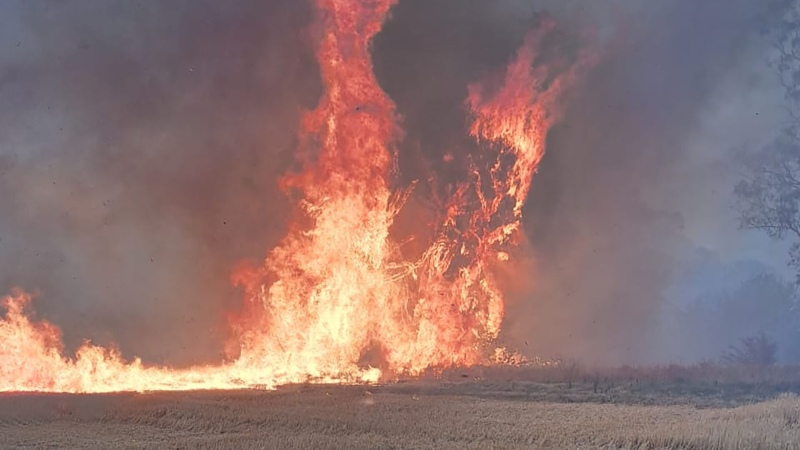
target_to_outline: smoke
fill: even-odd
[[[181,364],[216,357],[227,333],[226,314],[239,300],[227,279],[233,267],[243,257],[262,257],[270,245],[283,234],[283,197],[275,192],[275,179],[289,163],[300,107],[313,105],[319,92],[316,70],[303,33],[311,17],[309,6],[295,2],[241,2],[225,7],[214,1],[108,2],[75,1],[52,3],[13,1],[0,5],[2,38],[0,87],[0,291],[17,285],[42,292],[34,307],[63,329],[70,348],[86,337],[100,344],[118,342],[125,355],[141,354],[146,360]]]
[[[139,354],[149,361],[179,364],[215,359],[228,332],[224,318],[240,299],[227,280],[232,267],[243,258],[261,258],[283,233],[288,205],[274,182],[290,165],[300,111],[315,104],[320,88],[306,30],[313,13],[306,1],[104,1],[74,0],[48,4],[12,0],[0,6],[0,291],[15,286],[42,291],[34,307],[64,330],[68,347],[87,337],[100,344],[117,342],[125,355]],[[528,203],[525,225],[532,259],[513,272],[514,290],[507,321],[507,338],[530,355],[557,355],[610,362],[659,360],[665,339],[656,332],[673,274],[698,245],[720,250],[739,238],[726,205],[725,146],[758,141],[771,132],[774,115],[761,110],[760,126],[736,128],[741,137],[720,143],[711,137],[727,124],[749,123],[754,113],[719,100],[732,92],[746,91],[769,104],[774,88],[752,69],[764,66],[762,45],[755,34],[757,17],[767,6],[748,0],[693,2],[689,0],[641,2],[402,0],[373,47],[378,78],[398,106],[407,135],[401,149],[400,165],[406,182],[434,171],[446,180],[452,174],[442,155],[467,150],[465,106],[466,86],[505,66],[542,10],[554,14],[564,29],[553,51],[568,51],[587,42],[583,32],[591,28],[601,59],[570,104],[565,120],[551,133],[545,158]],[[706,177],[720,181],[713,208],[696,195]],[[720,228],[731,238],[702,243]],[[410,208],[401,221],[420,226],[410,215],[422,209]],[[726,117],[721,125],[708,117]]]
[[[720,96],[744,92],[767,103],[779,98],[765,72],[764,45],[757,36],[758,20],[767,6],[749,1],[562,2],[500,1],[495,2],[423,1],[402,1],[375,47],[378,73],[405,118],[409,147],[436,162],[436,155],[464,147],[462,128],[466,120],[461,104],[466,85],[507,62],[540,10],[550,10],[565,28],[561,46],[591,27],[603,58],[571,104],[565,120],[550,134],[548,153],[534,182],[526,213],[526,226],[534,261],[516,272],[515,293],[507,318],[506,337],[530,355],[572,357],[592,362],[652,362],[677,357],[670,337],[661,331],[668,290],[676,274],[700,245],[723,251],[729,240],[701,241],[708,236],[728,235],[731,240],[754,242],[736,230],[735,216],[729,211],[731,174],[726,159],[731,145],[756,144],[774,131],[768,124],[752,127],[753,110],[734,111]],[[737,131],[716,142],[720,126],[707,119],[721,116],[722,126],[734,126]],[[725,257],[752,257],[746,252]],[[710,187],[719,193],[697,192]]]
[[[733,184],[726,184],[732,174],[726,160],[730,145],[747,145],[760,138],[756,131],[739,142],[707,139],[706,147],[693,147],[700,136],[709,133],[703,121],[708,115],[721,116],[728,105],[718,105],[726,84],[737,83],[737,92],[754,90],[737,79],[765,66],[756,30],[763,5],[746,2],[649,2],[649,7],[629,17],[620,39],[611,45],[603,64],[592,75],[580,100],[574,104],[568,120],[553,134],[550,165],[541,167],[551,181],[539,179],[538,195],[531,199],[532,235],[549,247],[541,248],[542,295],[547,313],[539,315],[532,303],[524,306],[532,314],[540,317],[547,348],[560,348],[583,359],[611,362],[655,362],[677,354],[670,347],[671,335],[661,335],[664,305],[677,299],[667,297],[666,289],[672,285],[676,269],[681,269],[697,246],[714,246],[718,252],[730,242],[706,242],[698,227],[712,228],[720,235],[736,228],[736,220],[726,201],[711,203],[703,188],[715,189],[727,198]],[[748,123],[755,112],[742,109],[727,125],[743,129],[741,122]],[[554,183],[562,198],[554,207],[536,207],[547,202]],[[699,226],[697,217],[715,210],[716,216]],[[745,241],[746,235],[729,233],[732,241]],[[697,180],[715,179],[719,184],[701,185]],[[697,160],[712,160],[704,168]],[[677,357],[690,353],[680,348]]]

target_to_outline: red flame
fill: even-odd
[[[389,229],[411,190],[393,191],[390,184],[400,135],[394,104],[382,90],[373,73],[369,44],[396,0],[317,0],[320,39],[317,54],[325,90],[318,107],[303,118],[301,134],[303,169],[282,179],[282,187],[299,195],[298,218],[283,241],[258,266],[237,270],[233,279],[244,291],[244,308],[234,321],[236,359],[224,365],[180,370],[123,362],[117,352],[86,343],[72,359],[63,356],[58,329],[45,322],[31,322],[24,310],[31,298],[17,291],[4,299],[5,319],[0,322],[0,391],[31,391],[88,392],[230,388],[307,381],[332,382],[367,382],[391,374],[417,375],[426,370],[485,363],[494,353],[504,314],[504,301],[492,268],[509,261],[532,178],[543,156],[546,132],[559,117],[558,103],[588,58],[560,73],[536,62],[542,38],[554,28],[551,21],[530,34],[506,73],[503,85],[491,95],[483,83],[470,86],[468,103],[473,119],[469,132],[490,156],[487,168],[472,163],[471,177],[448,199],[442,220],[420,261],[405,261]],[[369,352],[378,353],[377,367],[367,366]]]

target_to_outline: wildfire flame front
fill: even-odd
[[[233,278],[244,293],[244,306],[233,322],[236,358],[225,364],[185,369],[145,366],[138,360],[124,362],[117,351],[85,343],[72,358],[64,355],[59,329],[49,323],[32,321],[25,313],[32,297],[18,290],[2,299],[6,314],[0,325],[0,391],[94,392],[207,389],[232,389],[309,381],[348,383],[369,382],[401,374],[416,376],[427,370],[479,364],[494,355],[504,315],[504,298],[492,270],[496,265],[509,263],[532,178],[544,154],[546,132],[560,117],[559,101],[591,59],[586,55],[559,71],[537,61],[543,38],[556,26],[548,20],[531,33],[506,71],[503,85],[494,90],[479,82],[469,87],[470,134],[489,157],[485,168],[474,165],[444,206],[442,216],[421,259],[404,261],[390,227],[411,190],[394,191],[390,182],[402,133],[393,101],[382,90],[373,72],[370,45],[396,0],[317,0],[317,29],[320,35],[316,53],[325,89],[317,108],[307,113],[301,123],[299,154],[314,156],[302,162],[302,169],[283,178],[280,186],[299,195],[297,218],[280,244],[259,265],[237,271]],[[376,368],[364,364],[364,354],[375,348],[381,354]]]

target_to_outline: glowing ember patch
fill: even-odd
[[[577,64],[561,74],[552,74],[547,66],[534,66],[542,37],[554,27],[550,22],[530,35],[507,71],[504,84],[490,96],[482,83],[470,86],[468,104],[472,114],[471,135],[491,152],[488,167],[471,167],[468,181],[460,185],[444,207],[444,214],[420,261],[402,260],[398,242],[390,234],[391,225],[411,190],[396,192],[390,187],[395,147],[401,136],[393,103],[381,89],[373,72],[369,44],[396,0],[317,0],[321,39],[316,50],[325,90],[317,108],[304,116],[301,133],[302,154],[314,155],[301,172],[284,177],[281,186],[302,196],[297,210],[306,226],[293,223],[287,236],[259,266],[238,268],[233,278],[244,293],[244,308],[234,322],[236,356],[232,363],[183,370],[144,366],[140,361],[124,362],[118,352],[85,343],[71,359],[63,356],[59,329],[47,323],[31,321],[24,313],[31,297],[17,291],[2,300],[6,315],[0,323],[0,391],[110,392],[119,391],[261,388],[296,382],[367,383],[398,374],[417,375],[427,370],[492,362],[519,363],[521,357],[496,346],[504,315],[504,297],[493,275],[493,264],[512,259],[507,247],[513,245],[532,178],[543,156],[546,132],[559,117],[557,103],[583,64]],[[442,160],[452,162],[455,156],[448,152]]]

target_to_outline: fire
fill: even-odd
[[[229,362],[216,366],[177,369],[145,366],[141,361],[124,362],[117,351],[85,343],[72,358],[64,357],[59,330],[49,323],[32,321],[26,313],[31,297],[17,290],[2,300],[6,315],[0,323],[0,391],[102,392],[160,390],[227,389],[311,381],[347,383],[370,382],[397,375],[418,375],[427,370],[478,364],[507,353],[496,345],[504,315],[504,298],[492,269],[511,260],[531,179],[543,157],[546,132],[559,118],[558,103],[588,60],[584,56],[561,72],[537,63],[541,41],[555,26],[549,21],[529,35],[505,74],[503,85],[491,93],[488,84],[477,83],[469,87],[470,132],[491,163],[481,167],[472,159],[468,178],[443,205],[444,212],[421,259],[412,262],[403,258],[400,242],[389,232],[412,189],[394,189],[397,146],[402,136],[393,102],[382,90],[373,72],[369,45],[396,0],[317,0],[319,40],[317,55],[325,90],[317,108],[307,113],[301,124],[301,170],[282,179],[282,189],[300,198],[296,218],[284,240],[260,264],[235,271],[233,280],[244,292],[243,310],[233,319],[235,353]]]

